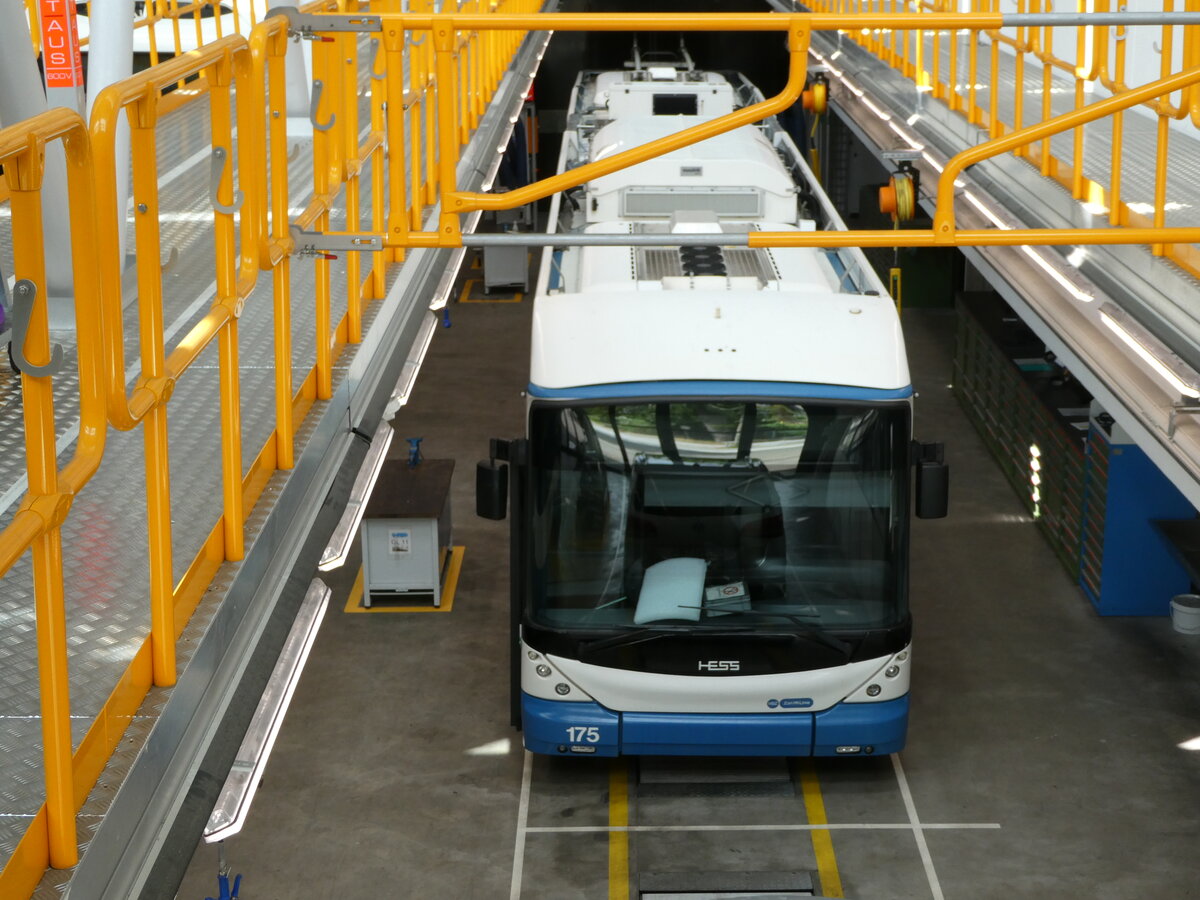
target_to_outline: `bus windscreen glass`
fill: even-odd
[[[549,628],[597,629],[662,625],[789,631],[800,625],[852,631],[896,625],[906,614],[906,543],[909,411],[906,404],[882,406],[857,403],[701,400],[535,408],[531,420],[530,538],[533,620]]]

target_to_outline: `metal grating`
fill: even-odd
[[[773,281],[778,281],[780,277],[771,251],[755,248],[723,248],[724,272],[702,274],[722,274],[731,277],[755,277],[763,287]],[[637,248],[635,255],[635,278],[642,281],[659,281],[667,277],[674,277],[702,273],[685,271],[679,248]]]

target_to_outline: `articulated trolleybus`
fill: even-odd
[[[511,500],[514,706],[529,751],[554,755],[833,756],[896,752],[904,745],[909,706],[911,621],[906,600],[911,468],[917,466],[917,515],[944,515],[947,478],[939,447],[911,442],[911,388],[897,310],[860,250],[637,245],[636,236],[845,228],[791,138],[770,119],[608,175],[555,198],[549,215],[559,231],[595,236],[601,243],[545,251],[536,290],[526,438],[492,442],[492,459],[477,470],[478,511],[502,519]],[[619,152],[762,99],[744,77],[695,70],[684,55],[684,63],[582,74],[576,85],[559,171]]]

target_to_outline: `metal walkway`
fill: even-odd
[[[222,516],[222,426],[217,345],[206,348],[170,398],[171,585],[192,585],[196,565],[208,575],[176,646],[179,681],[173,688],[148,686],[142,656],[150,630],[145,445],[141,430],[109,431],[104,464],[75,500],[62,526],[72,752],[100,775],[76,816],[80,868],[49,869],[35,896],[55,897],[80,873],[71,896],[112,896],[147,879],[152,861],[141,853],[162,839],[208,747],[193,731],[201,707],[232,705],[256,636],[267,630],[288,589],[291,566],[316,523],[346,492],[338,473],[356,463],[363,451],[350,429],[372,431],[410,354],[419,353],[462,252],[431,247],[415,250],[388,272],[385,295],[364,308],[362,344],[339,340],[327,398],[307,383],[318,348],[318,266],[328,266],[335,285],[348,281],[350,259],[298,261],[286,270],[292,327],[292,379],[303,420],[296,435],[296,465],[289,470],[261,464],[276,439],[274,286],[264,274],[247,298],[238,323],[242,477],[267,499],[252,509],[245,524],[246,557],[229,561],[205,555]],[[168,353],[208,314],[217,291],[210,193],[211,109],[203,96],[162,117],[157,129],[163,276],[163,334]],[[0,831],[0,864],[8,878],[38,852],[26,842],[45,799],[32,555],[25,553],[0,580]],[[943,159],[981,140],[980,130],[850,43],[822,33],[814,38],[815,59],[833,71],[854,73],[835,82],[835,101],[867,140],[891,148],[902,130]],[[1089,387],[1141,438],[1188,497],[1200,498],[1200,431],[1190,419],[1165,421],[1171,402],[1149,409],[1125,389],[1153,379],[1110,340],[1102,349],[1053,310],[1031,307],[1028,311]],[[1070,285],[1102,292],[1146,317],[1145,323],[1187,363],[1200,366],[1200,289],[1192,275],[1139,247],[1092,248],[1074,268],[1053,250],[1043,251]],[[1009,159],[971,169],[972,186],[1012,223],[1067,228],[1097,215],[1026,163]],[[457,166],[458,186],[468,191],[490,187],[498,156],[548,36],[527,36],[501,80]],[[0,532],[12,523],[27,488],[25,422],[18,375],[0,374]],[[1200,226],[1200,138],[1172,130],[1165,225]],[[1156,130],[1133,112],[1126,117],[1123,194],[1126,204],[1154,209]],[[80,412],[75,346],[64,340],[64,373],[54,378],[56,455],[61,464],[71,457],[78,436]],[[1020,298],[1039,294],[1047,282],[1013,248],[968,251]],[[122,299],[127,386],[138,384],[140,327],[136,284],[127,279]],[[298,139],[287,144],[289,195],[304,199],[313,193],[314,141]],[[1101,183],[1111,165],[1110,125],[1085,125],[1083,172]],[[418,159],[429,142],[425,102],[412,102],[412,130],[397,143]],[[14,270],[11,207],[0,202],[0,273]],[[113,696],[138,687],[149,691],[134,712],[105,713]],[[1052,113],[1073,109],[1071,81],[1060,79],[1051,95]],[[1017,95],[1011,57],[1002,55],[1000,98]],[[327,317],[336,324],[350,313],[346,292],[333,291]],[[1052,138],[1052,153],[1065,167],[1075,159],[1069,136]],[[369,162],[360,177],[364,210],[379,184]],[[363,42],[357,79],[366,86],[374,56]],[[333,204],[326,230],[346,229],[345,206]],[[936,52],[943,73],[951,70],[950,48],[943,38]],[[412,226],[438,222],[439,208],[428,205]],[[1024,94],[1034,98],[1043,90],[1029,67]],[[371,122],[372,106],[360,90],[360,122]],[[869,110],[849,85],[865,88],[878,107]],[[304,203],[293,200],[290,219],[305,215]]]

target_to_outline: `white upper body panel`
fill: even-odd
[[[535,304],[530,382],[538,388],[559,390],[591,385],[635,382],[713,380],[758,381],[839,385],[893,391],[910,387],[899,321],[890,297],[839,293],[813,286],[782,286],[774,290],[725,289],[726,278],[693,278],[694,290],[615,290],[605,285],[583,292],[540,297]],[[778,258],[797,251],[775,251]]]
[[[796,189],[771,142],[755,126],[745,126],[590,181],[588,186],[587,221],[600,222],[621,218],[664,217],[671,208],[708,209],[722,217],[796,222]],[[601,128],[590,140],[590,161],[597,161],[707,121],[709,116],[650,116],[617,120]],[[656,203],[631,199],[629,193],[659,196],[671,191],[678,201],[664,199]],[[753,199],[740,199],[744,193]]]
[[[672,101],[664,98],[695,96],[695,107],[691,114],[711,117],[725,114],[734,110],[735,100],[732,87],[724,77],[714,72],[688,72],[671,70],[671,79],[650,77],[652,73],[635,73],[628,71],[603,72],[596,76],[593,100],[594,112],[598,118],[618,119],[629,117],[648,117],[655,114],[656,105],[655,98],[660,98],[656,106],[660,110],[672,108]]]

